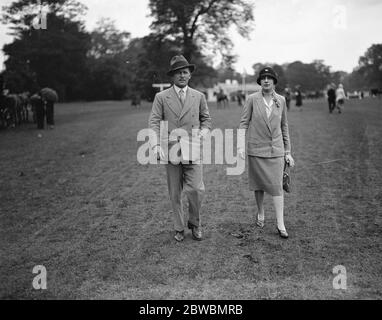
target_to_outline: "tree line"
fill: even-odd
[[[234,70],[233,66],[237,59],[233,52],[233,46],[228,33],[232,26],[236,27],[238,34],[247,38],[253,29],[253,4],[248,0],[149,0],[149,7],[153,20],[150,34],[141,38],[132,38],[130,33],[118,30],[113,20],[106,18],[99,20],[95,28],[90,32],[86,30],[84,20],[87,8],[82,4],[74,0],[18,0],[3,8],[2,22],[9,26],[14,39],[12,43],[4,45],[3,50],[6,56],[5,69],[2,74],[7,89],[16,93],[26,91],[34,92],[43,87],[52,87],[57,91],[62,100],[111,100],[126,99],[138,96],[151,100],[155,92],[152,84],[170,81],[166,75],[171,55],[182,54],[198,67],[192,77],[192,85],[201,88],[212,87],[217,81],[223,81],[227,78],[241,80],[242,75]],[[377,44],[377,49],[372,47],[360,61],[360,66],[350,75],[340,72],[334,73],[320,59],[308,64],[298,61],[283,65],[272,64],[280,77],[279,88],[301,84],[304,90],[320,90],[329,82],[337,82],[345,80],[357,87],[365,78],[374,85],[380,85],[380,70],[374,66],[380,60],[371,58],[379,49]],[[40,7],[39,2],[46,11],[47,29],[31,27]],[[262,64],[257,62],[253,67],[256,73]],[[247,76],[247,82],[255,82],[255,76]],[[220,65],[215,69],[212,62],[220,60]]]

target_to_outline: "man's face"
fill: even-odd
[[[260,81],[262,87],[265,91],[269,91],[273,89],[274,85],[274,80],[273,78],[268,76],[265,76],[261,78]]]
[[[191,73],[189,69],[190,68],[182,68],[184,69],[180,69],[174,72],[173,77],[173,81],[175,85],[181,88],[182,88],[188,85],[188,83],[191,78]]]

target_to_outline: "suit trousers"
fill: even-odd
[[[39,129],[44,129],[45,110],[44,104],[43,101],[36,101],[38,102],[34,102],[35,113],[37,125],[38,130]]]
[[[336,107],[336,103],[335,99],[328,99],[329,112],[331,113],[335,108]]]
[[[180,163],[176,165],[169,163],[166,165],[168,188],[173,211],[173,215],[174,229],[177,231],[183,231],[185,226],[184,216],[182,204],[182,191],[184,191],[188,199],[189,207],[189,218],[188,222],[196,227],[200,227],[201,223],[200,214],[201,204],[204,197],[204,193],[205,189],[203,181],[202,170],[202,164],[184,164]]]
[[[50,125],[54,125],[54,102],[52,101],[47,101],[46,104],[46,116],[47,124]]]

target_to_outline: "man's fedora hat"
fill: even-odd
[[[277,75],[275,71],[270,67],[264,67],[260,72],[257,81],[257,82],[260,86],[261,84],[260,80],[266,76],[268,76],[274,79],[274,84],[277,84]]]
[[[189,68],[191,73],[194,71],[195,67],[195,65],[191,64],[189,64],[185,57],[182,55],[177,55],[173,57],[172,58],[170,62],[170,68],[171,68],[167,73],[168,76],[172,76],[174,72],[180,69],[187,68]]]

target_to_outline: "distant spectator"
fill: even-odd
[[[58,101],[58,96],[56,91],[50,88],[42,88],[40,92],[41,96],[45,103],[46,111],[46,118],[47,124],[51,130],[54,128],[54,103]]]
[[[36,93],[30,97],[30,102],[32,107],[33,117],[36,121],[37,125],[37,129],[41,129],[40,130],[44,129],[45,109],[45,105],[43,100],[40,94]]]
[[[331,83],[327,92],[327,96],[329,109],[329,112],[332,113],[336,106],[336,95],[335,86],[332,82],[332,85]]]
[[[244,95],[240,89],[237,93],[237,96],[238,106],[241,107],[243,106],[243,102],[245,99]]]
[[[296,88],[295,95],[296,103],[296,107],[298,107],[301,112],[302,110],[302,104],[303,106],[302,98],[302,94],[300,90],[300,85],[297,85]]]
[[[336,104],[339,113],[342,113],[343,109],[342,111],[345,102],[346,96],[342,83],[341,85],[340,83],[336,91]]]
[[[290,106],[291,96],[291,92],[289,87],[286,87],[284,90],[284,95],[286,102],[287,109],[289,112]]]
[[[134,93],[136,94],[133,94],[131,102],[131,105],[137,107],[135,108],[139,108],[141,104],[141,99],[139,94],[138,93]]]

